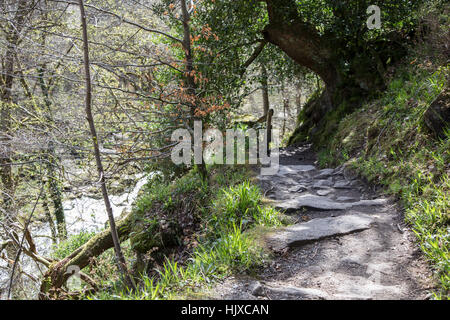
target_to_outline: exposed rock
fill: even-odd
[[[296,174],[302,173],[310,171],[315,170],[315,167],[311,165],[280,165],[279,170],[277,174],[279,175]]]
[[[318,189],[326,187],[329,187],[333,186],[333,182],[331,178],[330,179],[324,180],[320,180],[316,181],[313,185],[313,188]]]
[[[288,211],[297,210],[306,207],[322,210],[342,210],[352,207],[348,204],[336,202],[325,197],[312,195],[308,194],[310,195],[305,195],[296,197],[296,198],[278,202],[275,208]]]
[[[287,190],[278,190],[274,189],[276,190],[272,190],[269,192],[267,192],[267,194],[270,199],[287,200],[291,199],[294,193]]]
[[[380,199],[366,200],[361,200],[357,202],[351,203],[355,206],[371,206],[384,205],[388,203],[388,199],[382,198],[378,198]]]
[[[249,290],[251,291],[252,295],[257,296],[263,296],[264,294],[264,288],[262,284],[258,281],[255,281],[249,285]]]
[[[334,171],[333,169],[324,169],[319,171],[318,175],[314,176],[315,179],[326,179],[333,175]]]
[[[350,201],[356,201],[360,200],[354,197],[350,197],[342,196],[341,197],[337,197],[336,200],[337,201],[343,202]]]
[[[312,241],[316,241],[330,237],[335,236],[343,235],[368,229],[374,220],[369,216],[364,214],[358,213],[359,214],[345,215],[334,218],[328,218],[314,219],[305,223],[301,223],[284,229],[271,235],[267,239],[268,245],[275,251],[280,251],[286,248],[301,245]]]
[[[373,300],[372,297],[363,295],[342,294],[341,294],[338,294],[333,296],[333,300]]]
[[[351,183],[350,181],[342,180],[344,181],[339,181],[334,184],[334,188],[339,189],[348,189],[352,188]]]
[[[332,193],[333,191],[333,189],[329,188],[331,189],[328,189],[318,190],[317,193],[319,196],[326,196]]]
[[[342,165],[338,166],[338,167],[334,169],[334,171],[333,175],[343,175],[344,173],[345,167]]]
[[[434,102],[432,103],[424,114],[423,118],[426,125],[437,137],[441,138],[445,138],[445,134],[444,130],[449,127],[450,123],[450,91],[447,91],[440,94]]]
[[[269,286],[265,285],[263,290],[265,294],[269,296],[274,295],[276,299],[290,298],[295,297],[296,299],[313,300],[328,300],[328,295],[322,291],[317,289],[305,288],[291,287],[293,286],[281,287]]]
[[[296,185],[298,186],[294,186],[288,189],[289,192],[295,193],[299,193],[303,192],[307,190],[307,187],[303,185]]]
[[[295,300],[312,299],[366,300],[379,299],[423,299],[426,293],[425,289],[434,285],[428,279],[425,263],[413,252],[415,247],[402,232],[398,224],[402,216],[386,199],[378,199],[374,192],[354,177],[351,171],[342,166],[332,170],[299,171],[288,165],[281,175],[269,176],[267,182],[274,191],[271,203],[285,210],[292,210],[292,215],[281,214],[285,227],[274,229],[265,234],[266,246],[283,254],[275,258],[273,266],[258,274],[259,281],[245,279],[245,285],[237,286],[224,286],[228,292],[227,299],[291,299]],[[281,163],[300,164],[314,163],[314,157],[307,161],[303,160],[304,155],[295,153],[281,159]],[[322,185],[328,181],[336,182],[338,189]],[[308,188],[309,192],[297,193],[300,185]],[[313,190],[313,185],[319,181],[320,187]],[[302,246],[295,250],[287,251],[290,247]],[[320,213],[317,209],[334,211]],[[298,210],[306,207],[314,210]]]
[[[361,201],[346,203],[334,201],[330,199],[325,197],[308,194],[299,196],[293,199],[285,200],[280,201],[276,203],[276,208],[281,210],[290,211],[297,210],[306,207],[322,210],[344,210],[349,209],[355,206],[365,206],[382,205],[387,203],[387,199],[361,200]]]

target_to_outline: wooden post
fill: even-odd
[[[272,110],[271,108],[267,114],[266,124],[267,136],[267,153],[269,157],[270,155],[270,144],[272,140],[272,119],[274,112],[273,108]]]

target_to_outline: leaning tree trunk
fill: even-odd
[[[319,35],[316,29],[304,21],[299,15],[294,0],[266,0],[269,17],[269,23],[265,28],[263,32],[265,40],[277,46],[299,65],[306,67],[320,76],[325,83],[326,87],[323,100],[325,112],[333,108],[333,100],[337,89],[341,83],[342,79],[337,66],[334,51],[330,44],[330,40]]]
[[[305,106],[302,115],[301,124],[294,133],[289,143],[294,143],[293,139],[304,140],[309,140],[324,124],[325,115],[336,108],[342,101],[348,93],[352,94],[361,89],[356,82],[346,77],[340,72],[339,62],[343,58],[336,56],[334,46],[339,42],[330,35],[320,35],[315,27],[311,25],[299,14],[295,0],[265,0],[269,18],[269,23],[262,32],[266,41],[276,45],[298,64],[309,69],[318,75],[326,85],[320,96]]]
[[[259,0],[266,3],[269,19],[269,23],[263,31],[265,40],[277,46],[298,64],[309,69],[318,75],[326,85],[320,96],[305,106],[305,111],[302,115],[302,122],[301,135],[308,139],[322,128],[325,124],[325,115],[336,107],[349,97],[357,95],[362,97],[371,91],[384,88],[384,67],[381,61],[386,61],[387,57],[398,58],[399,54],[393,55],[392,52],[403,52],[403,48],[399,45],[395,33],[389,36],[384,42],[382,51],[378,53],[371,49],[370,42],[356,48],[348,48],[348,41],[340,38],[331,31],[321,35],[315,26],[311,24],[298,12],[297,0]],[[361,50],[366,51],[371,58],[365,63],[355,60],[355,54]],[[350,71],[342,72],[343,63],[347,64]],[[343,49],[337,53],[336,47]],[[353,38],[359,38],[356,33]]]
[[[86,91],[85,112],[89,124],[98,174],[102,193],[109,221],[110,229],[117,261],[117,265],[125,283],[130,289],[134,290],[136,289],[134,283],[129,274],[125,259],[122,251],[110,201],[106,185],[106,180],[99,147],[98,137],[92,112],[92,87],[90,71],[89,46],[87,30],[87,25],[85,9],[83,0],[79,0],[80,15],[82,30],[84,53],[84,65],[85,69]]]

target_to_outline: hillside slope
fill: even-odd
[[[386,77],[387,89],[380,94],[359,104],[356,108],[345,102],[338,108],[323,119],[324,126],[307,137],[300,135],[291,137],[292,144],[306,138],[313,141],[318,152],[318,161],[321,166],[327,166],[343,164],[349,166],[370,182],[382,186],[385,193],[397,197],[404,208],[406,221],[412,226],[417,238],[418,244],[434,268],[439,285],[436,298],[447,298],[450,286],[450,224],[450,178],[450,145],[449,114],[450,110],[449,95],[448,36],[448,22],[448,15],[439,15],[434,31],[429,33],[425,39],[410,49],[410,55],[404,58],[402,63],[392,67],[390,73]]]

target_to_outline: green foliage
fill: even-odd
[[[52,252],[52,257],[59,260],[63,259],[90,240],[95,234],[94,232],[81,231],[80,233],[70,236],[65,240],[54,246]]]
[[[258,205],[260,198],[260,191],[256,186],[250,185],[248,181],[228,189],[222,189],[214,205],[213,214],[210,219],[210,229],[214,231],[217,234],[229,231],[226,229],[230,227],[229,222],[237,221],[241,221],[242,227],[245,227],[252,222],[253,217],[257,215]]]
[[[260,266],[264,261],[266,255],[260,248],[255,247],[254,243],[250,237],[242,233],[241,228],[234,225],[233,229],[222,237],[217,240],[213,245],[200,245],[193,253],[191,258],[185,265],[181,265],[177,262],[167,259],[161,268],[156,269],[157,277],[150,277],[144,274],[141,278],[141,286],[139,291],[130,293],[122,290],[117,286],[113,291],[114,293],[102,292],[94,298],[99,299],[144,300],[172,299],[194,293],[206,285],[210,285],[218,280],[222,279],[231,272],[244,272]]]
[[[221,54],[213,60],[218,63],[222,72],[217,73],[214,66],[204,66],[204,73],[208,72],[209,78],[214,79],[220,74],[218,81],[227,85],[227,92],[235,92],[255,82],[261,83],[259,68],[263,65],[270,69],[272,79],[279,84],[284,79],[291,79],[297,75],[309,73],[306,69],[295,64],[274,46],[268,45],[254,63],[255,67],[252,73],[258,75],[249,77],[245,83],[239,80],[239,68],[254,50],[262,37],[263,30],[271,23],[275,26],[281,22],[288,27],[296,28],[296,24],[306,24],[323,39],[326,47],[330,48],[333,53],[330,59],[350,86],[364,84],[370,87],[382,87],[381,78],[386,68],[391,64],[400,60],[406,53],[404,44],[409,42],[413,33],[419,22],[418,10],[426,5],[426,1],[391,0],[376,4],[380,6],[381,11],[382,29],[368,30],[366,22],[369,16],[366,9],[375,3],[365,0],[347,1],[325,0],[309,0],[305,1],[287,0],[274,0],[269,2],[279,21],[270,21],[265,1],[251,0],[224,0],[220,1],[208,0],[202,2],[195,17],[200,24],[209,26],[221,41],[208,40],[201,44]],[[347,90],[347,86],[343,84],[343,90]]]
[[[182,228],[179,221],[180,217],[194,215],[194,218],[200,214],[201,208],[210,195],[207,184],[202,180],[196,170],[192,170],[185,175],[175,180],[172,184],[159,176],[155,176],[144,188],[144,192],[138,199],[133,209],[133,216],[134,222],[133,229],[130,235],[130,239],[133,249],[144,253],[152,248],[180,242],[178,231]],[[160,224],[163,219],[164,223]]]
[[[261,192],[258,186],[252,185],[248,180],[233,187],[225,188],[220,190],[215,201],[214,201],[210,215],[207,219],[207,238],[216,238],[225,233],[225,234],[236,229],[236,225],[240,225],[240,229],[245,230],[254,225],[267,226],[279,226],[281,224],[278,218],[278,212],[272,208],[261,205]]]
[[[250,272],[261,265],[268,257],[264,250],[255,244],[255,240],[249,231],[258,226],[271,227],[281,225],[278,212],[272,208],[263,206],[261,202],[262,195],[260,189],[248,181],[248,170],[241,168],[229,168],[225,170],[212,167],[212,183],[217,191],[204,188],[198,175],[190,173],[177,180],[167,188],[148,187],[147,191],[136,204],[136,213],[154,211],[159,203],[164,199],[166,204],[169,194],[203,193],[203,201],[196,203],[195,209],[201,216],[202,233],[198,237],[198,246],[192,251],[190,259],[183,263],[167,258],[161,267],[156,269],[156,276],[143,275],[140,282],[141,286],[140,291],[132,293],[126,292],[118,287],[109,292],[100,292],[94,299],[170,299],[188,295],[199,290],[232,273]],[[172,208],[167,206],[162,209],[166,214]]]
[[[322,149],[319,153],[319,164],[324,165],[340,164],[345,162],[370,181],[384,186],[387,193],[397,196],[401,200],[406,212],[406,220],[412,225],[420,246],[435,270],[440,283],[440,290],[435,293],[435,298],[440,299],[448,298],[450,283],[450,227],[450,202],[449,198],[450,188],[450,181],[448,173],[448,163],[450,163],[450,129],[445,139],[436,141],[424,126],[422,117],[427,108],[443,90],[448,90],[449,66],[432,66],[417,62],[420,67],[412,68],[409,62],[415,59],[409,58],[406,63],[398,68],[395,76],[390,82],[386,91],[376,100],[369,102],[354,112],[338,120],[338,125],[330,140],[329,132],[322,136]]]
[[[257,86],[259,87],[264,80],[261,71],[262,65],[268,70],[268,83],[280,83],[286,80],[291,81],[296,78],[300,78],[309,71],[295,63],[283,52],[277,47],[268,43],[246,72],[243,67],[259,45],[263,38],[262,32],[269,21],[265,4],[261,1],[220,1],[206,0],[197,6],[193,21],[196,29],[200,30],[204,27],[209,27],[216,37],[199,37],[198,45],[209,49],[203,53],[199,53],[198,70],[209,79],[209,90],[225,96],[231,101],[233,107],[238,107],[243,98]]]
[[[230,271],[239,272],[243,272],[248,271],[258,266],[260,266],[264,258],[262,250],[256,246],[248,236],[242,232],[243,228],[242,224],[238,226],[235,221],[230,221],[228,228],[229,230],[209,246],[202,246],[194,253],[193,262],[197,267],[204,266],[214,266],[215,270],[215,274],[222,276],[228,275]]]

